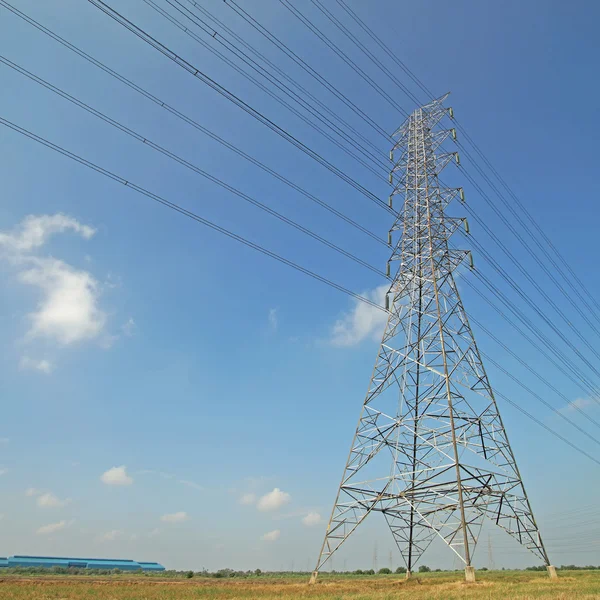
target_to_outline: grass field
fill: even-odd
[[[0,599],[5,600],[65,600],[69,599],[120,600],[188,600],[202,598],[230,600],[255,598],[269,600],[295,598],[321,600],[396,600],[518,599],[522,600],[538,598],[561,600],[582,599],[600,599],[600,571],[560,571],[558,580],[551,581],[545,573],[504,571],[500,572],[477,572],[478,583],[469,585],[463,583],[459,573],[432,573],[416,576],[408,581],[399,576],[338,577],[324,574],[316,585],[308,586],[305,577],[280,577],[274,576],[245,579],[232,578],[228,579],[198,578],[187,580],[116,576],[104,578],[78,577],[35,577],[7,576],[0,578]]]

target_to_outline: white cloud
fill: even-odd
[[[160,529],[156,528],[147,533],[148,537],[154,537],[160,533]]]
[[[99,537],[99,541],[113,541],[123,536],[123,532],[119,530],[112,530],[105,533]]]
[[[241,505],[252,505],[256,502],[257,498],[255,494],[253,493],[246,493],[241,496],[241,497],[239,501]]]
[[[45,374],[49,374],[54,370],[54,366],[51,362],[46,359],[33,359],[27,356],[23,356],[20,361],[19,366],[20,370],[26,370],[30,369],[39,371]]]
[[[59,259],[29,257],[28,261],[32,266],[20,272],[19,280],[23,283],[37,287],[42,291],[43,296],[36,310],[28,315],[32,325],[27,335],[31,338],[44,337],[54,340],[62,345],[66,345],[97,338],[105,327],[106,315],[98,306],[100,290],[98,282],[89,272],[76,269]]]
[[[388,316],[386,312],[375,307],[358,300],[353,300],[355,306],[334,323],[331,331],[330,342],[333,346],[342,347],[354,346],[368,338],[377,340],[382,337],[384,327]],[[386,293],[390,285],[384,284],[374,289],[361,294],[368,299],[383,307]]]
[[[6,468],[0,468],[0,476],[4,475],[10,471]]]
[[[124,334],[128,337],[134,336],[133,335],[135,331],[136,327],[136,325],[134,319],[131,316],[122,326],[121,328]]]
[[[321,523],[322,519],[320,514],[316,512],[310,512],[301,520],[304,525],[309,527],[317,525]]]
[[[262,536],[261,535],[261,540],[271,542],[277,541],[279,539],[280,535],[280,531],[281,530],[277,529],[266,533]]]
[[[189,517],[186,512],[182,511],[170,514],[166,514],[160,517],[161,521],[171,523],[178,523],[186,521]]]
[[[13,253],[29,252],[40,247],[49,239],[51,235],[69,230],[79,234],[86,239],[90,239],[95,234],[96,230],[88,225],[83,225],[73,218],[60,213],[53,215],[29,215],[10,233],[0,233],[0,245]]]
[[[50,534],[63,529],[68,525],[67,521],[61,520],[60,522],[46,525],[39,528],[36,532],[39,535],[45,535]]]
[[[277,510],[290,502],[291,498],[290,494],[282,491],[278,488],[275,488],[274,490],[261,497],[258,501],[257,508],[262,511],[272,511]]]
[[[32,487],[31,487],[26,490],[25,495],[28,497],[30,497],[42,494],[42,492]]]
[[[278,326],[278,321],[277,308],[270,308],[268,314],[268,321],[269,327],[272,331],[276,331]]]
[[[129,536],[129,540],[132,541],[136,541],[138,539],[138,535],[136,534],[132,534]]]
[[[37,505],[40,507],[48,507],[52,508],[59,507],[63,507],[67,505],[71,502],[71,499],[69,498],[62,500],[50,492],[39,495],[37,501]]]
[[[125,466],[120,466],[118,467],[113,467],[102,474],[101,478],[100,478],[102,482],[108,485],[114,485],[118,486],[131,485],[134,479],[127,474]]]
[[[82,341],[100,338],[106,324],[106,314],[99,308],[100,284],[89,271],[77,269],[64,261],[51,257],[41,257],[34,255],[49,239],[52,235],[69,231],[74,232],[86,239],[90,239],[95,233],[95,229],[63,214],[49,215],[29,215],[10,232],[0,232],[0,258],[7,260],[18,270],[17,277],[20,283],[37,288],[41,295],[35,310],[28,315],[30,325],[26,339],[44,338],[64,346]],[[32,359],[26,356],[21,360],[21,368],[37,370],[44,373],[52,372],[53,366],[47,359]]]

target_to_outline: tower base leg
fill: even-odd
[[[309,582],[309,585],[315,584],[317,580],[318,575],[318,571],[314,571],[311,575]]]
[[[411,575],[410,569],[406,571],[406,575],[405,577],[406,579],[410,579]]]
[[[472,566],[466,566],[465,569],[465,581],[468,583],[475,583],[476,580],[475,575],[475,568]]]
[[[548,565],[547,568],[548,573],[550,578],[553,579],[554,579],[558,578],[555,566],[551,565]]]

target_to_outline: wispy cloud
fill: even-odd
[[[54,370],[54,366],[49,360],[45,359],[33,359],[26,355],[21,358],[19,365],[20,370],[35,370],[45,374],[50,374]]]
[[[278,309],[276,308],[270,308],[268,314],[268,319],[269,329],[272,331],[276,331],[278,327]]]
[[[0,476],[7,474],[10,471],[7,468],[1,467],[0,468]]]
[[[189,517],[186,512],[182,511],[174,513],[162,515],[160,519],[164,522],[171,523],[180,523],[185,521],[189,519]]]
[[[245,493],[240,497],[239,502],[240,504],[245,505],[252,505],[256,503],[257,499],[257,498],[256,494],[252,493]]]
[[[90,239],[96,232],[94,228],[83,224],[71,217],[60,213],[53,215],[29,215],[15,228],[9,233],[0,233],[0,245],[15,253],[29,252],[44,245],[52,235],[70,230],[79,234],[86,239]]]
[[[277,529],[266,533],[261,536],[261,540],[269,542],[273,542],[277,541],[280,537],[280,533],[281,533],[279,529]]]
[[[120,538],[124,535],[122,531],[118,530],[111,530],[99,536],[98,540],[102,542],[114,541]]]
[[[198,483],[188,479],[180,479],[176,474],[162,471],[158,471],[150,469],[144,469],[136,472],[137,475],[152,475],[167,480],[172,480],[177,483],[196,490],[201,491],[205,490],[205,487]]]
[[[575,412],[579,410],[583,410],[598,403],[598,399],[587,397],[585,398],[578,398],[567,404],[560,409],[560,412],[566,413]]]
[[[316,512],[310,512],[302,518],[302,523],[306,526],[310,527],[318,525],[322,523],[322,518],[320,514]]]
[[[54,533],[63,529],[69,526],[75,522],[72,519],[71,521],[61,520],[61,521],[42,526],[35,532],[39,535],[46,535]]]
[[[6,446],[7,445],[10,443],[10,438],[6,437],[0,437],[0,445]]]
[[[71,499],[67,498],[62,500],[57,497],[57,496],[50,492],[46,492],[41,494],[37,499],[37,506],[45,508],[57,508],[64,507],[71,503]]]
[[[131,316],[122,326],[121,328],[125,336],[129,337],[133,336],[136,328],[136,325],[134,320]]]
[[[106,484],[106,485],[121,486],[131,485],[133,482],[133,478],[128,475],[126,471],[125,465],[117,467],[113,467],[102,474],[100,478],[102,482]]]
[[[155,475],[160,477],[164,479],[173,479],[177,476],[173,474],[161,471],[158,471],[150,469],[144,469],[139,471],[138,470],[137,474],[144,475]]]
[[[382,336],[384,327],[387,320],[387,312],[358,300],[353,300],[354,305],[351,310],[343,314],[334,324],[331,330],[329,341],[331,345],[338,347],[349,347],[354,346],[367,339],[377,340]],[[383,307],[386,293],[389,287],[386,283],[372,290],[363,292],[363,296]]]
[[[203,491],[205,488],[199,484],[195,482],[188,480],[178,480],[178,483],[199,491]]]

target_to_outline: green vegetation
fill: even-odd
[[[55,567],[24,567],[4,568],[0,569],[0,578],[5,575],[14,576],[40,576],[47,575],[103,577],[114,576],[133,578],[173,579],[212,578],[222,579],[235,578],[253,578],[260,577],[277,578],[286,577],[295,578],[310,577],[310,572],[263,571],[259,569],[243,571],[226,568],[211,572],[205,569],[195,572],[190,570],[184,571],[171,570],[161,571],[123,571],[119,569],[103,570],[80,568]],[[406,573],[406,567],[400,566],[393,571],[385,567],[378,570],[368,569],[363,570],[322,572],[320,578],[326,577],[383,576]],[[600,566],[587,566],[563,565],[557,568],[558,571],[600,571]],[[417,569],[420,575],[432,573],[462,573],[462,569],[452,570],[433,569],[426,565],[422,565]],[[541,572],[546,573],[546,567],[542,565],[526,567],[523,572]],[[479,567],[477,573],[488,572],[488,567]],[[512,570],[507,572],[516,573],[520,570]],[[495,572],[501,573],[504,569]]]
[[[322,573],[316,585],[308,586],[308,573],[289,574],[245,572],[243,577],[236,575],[224,576],[224,570],[209,574],[205,571],[188,576],[189,571],[159,576],[146,574],[122,573],[103,576],[53,574],[46,571],[44,575],[10,574],[5,569],[0,574],[0,599],[5,600],[189,600],[207,599],[214,600],[342,600],[531,600],[539,598],[546,600],[598,600],[600,596],[600,570],[579,569],[570,571],[562,570],[557,580],[551,580],[546,574],[536,570],[520,571],[478,571],[476,584],[464,584],[462,572],[429,572],[418,574],[407,580],[398,574],[363,575]]]

